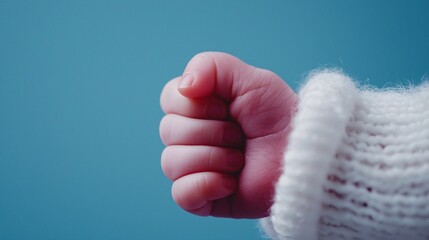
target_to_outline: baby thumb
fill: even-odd
[[[198,54],[191,59],[187,65],[185,70],[180,80],[178,87],[179,92],[186,97],[190,98],[194,98],[205,97],[209,95],[213,92],[215,86],[216,80],[216,67],[215,63],[209,54],[202,53]]]
[[[178,87],[179,92],[186,97],[193,98],[206,97],[213,94],[228,100],[234,99],[238,93],[237,91],[243,83],[243,79],[239,73],[247,71],[250,66],[246,64],[237,58],[228,54],[220,52],[204,52],[196,55],[190,60],[186,67],[179,84]]]

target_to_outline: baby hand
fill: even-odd
[[[173,198],[180,207],[196,215],[238,218],[260,218],[268,215],[274,192],[274,185],[281,171],[283,152],[287,143],[287,138],[292,111],[297,101],[297,96],[289,86],[276,75],[269,71],[253,67],[228,54],[213,52],[197,54],[188,64],[183,75],[172,80],[164,87],[161,96],[161,107],[166,114],[160,124],[160,136],[166,146],[161,158],[162,169],[167,177],[173,181],[172,192]]]

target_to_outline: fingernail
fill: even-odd
[[[188,88],[192,86],[194,81],[194,79],[192,75],[193,74],[188,73],[184,73],[180,82],[178,88]]]

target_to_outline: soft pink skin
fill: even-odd
[[[172,195],[178,205],[191,213],[203,216],[212,216],[236,218],[260,218],[268,215],[274,191],[274,185],[281,171],[281,161],[286,144],[292,112],[297,101],[297,96],[289,86],[276,75],[269,71],[253,67],[228,54],[215,52],[206,52],[196,55],[188,64],[183,75],[172,80],[164,87],[161,96],[161,106],[166,115],[160,123],[160,136],[166,146],[161,158],[162,169],[167,177],[173,181]],[[193,79],[191,87],[185,85]]]

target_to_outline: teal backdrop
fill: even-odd
[[[170,182],[163,176],[159,161],[163,146],[158,135],[158,125],[162,115],[159,105],[159,95],[164,84],[170,79],[180,74],[188,60],[198,52],[212,50],[229,52],[254,65],[275,71],[296,90],[309,71],[322,67],[339,67],[360,82],[380,87],[417,84],[429,73],[429,1],[231,1],[136,1],[34,1],[0,0],[0,240],[56,239],[102,240],[117,239],[262,239],[256,220],[235,220],[195,217],[179,209],[170,197]]]

